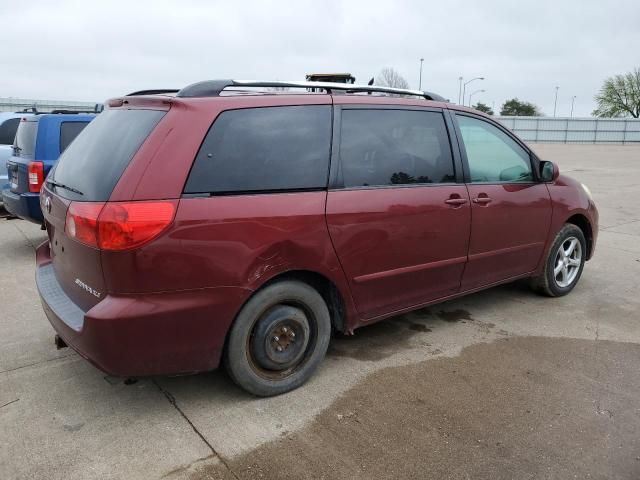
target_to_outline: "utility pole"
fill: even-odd
[[[572,96],[571,110],[570,117],[571,118],[573,117],[574,105],[574,101],[575,103],[576,95]]]
[[[422,74],[424,58],[420,58],[420,67],[419,84],[419,90],[423,90],[421,88],[422,78]]]
[[[461,104],[462,86],[463,78],[461,75],[459,78],[459,92],[458,103],[459,105]]]
[[[556,117],[557,103],[558,94],[559,86],[556,86],[555,89],[555,95],[554,106],[554,110],[553,117]]]

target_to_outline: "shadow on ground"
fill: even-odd
[[[244,455],[224,461],[237,478],[293,479],[314,478],[472,478],[481,479],[528,478],[640,478],[640,375],[640,345],[628,343],[536,337],[513,337],[466,348],[459,357],[434,359],[417,364],[380,370],[347,392],[303,430],[283,436]],[[229,473],[221,463],[200,466],[190,473],[190,479],[223,478]]]

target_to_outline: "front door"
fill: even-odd
[[[457,182],[449,136],[442,112],[437,110],[402,110],[355,107],[341,109],[339,140],[333,144],[340,150],[334,157],[338,170],[327,198],[326,216],[331,237],[340,262],[348,278],[359,313],[367,319],[417,305],[458,292],[467,255],[470,226],[470,205],[465,185]]]
[[[466,169],[466,179],[472,207],[472,223],[468,263],[463,277],[462,291],[488,285],[531,272],[536,268],[543,252],[551,220],[551,204],[547,186],[537,181],[532,166],[530,153],[501,128],[480,117],[460,113],[455,115],[462,140],[462,151]]]

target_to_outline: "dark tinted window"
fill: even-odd
[[[64,152],[69,145],[76,137],[86,126],[89,122],[62,122],[60,132],[60,152]]]
[[[454,182],[454,170],[450,145],[446,128],[442,114],[437,112],[402,110],[343,110],[340,144],[340,154],[344,187]]]
[[[20,121],[16,134],[14,142],[14,146],[16,146],[20,155],[32,156],[34,153],[37,129],[38,123],[35,121]]]
[[[4,121],[0,125],[0,144],[7,145],[13,145],[16,134],[17,129],[21,118],[13,118]]]
[[[330,106],[294,106],[245,109],[223,112],[214,123],[197,155],[185,189],[185,193],[260,191],[325,188],[327,183],[330,146],[331,124]]]
[[[106,110],[95,118],[69,146],[60,157],[55,169],[54,180],[84,193],[80,196],[66,190],[57,189],[57,193],[68,198],[89,201],[106,201],[132,158],[144,141],[166,112],[151,110]]]

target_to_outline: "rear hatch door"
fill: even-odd
[[[50,247],[51,256],[57,280],[68,297],[79,307],[86,312],[104,297],[104,281],[100,261],[100,250],[81,243],[68,237],[65,233],[65,225],[67,210],[72,201],[55,193],[59,189],[46,183],[41,192],[40,198]]]
[[[114,109],[104,111],[83,130],[64,152],[48,177],[41,194],[41,204],[49,239],[55,275],[63,290],[85,312],[102,300],[107,293],[102,267],[100,249],[72,237],[66,229],[73,227],[66,223],[69,209],[85,208],[99,211],[109,199],[114,188],[138,149],[167,111]]]

